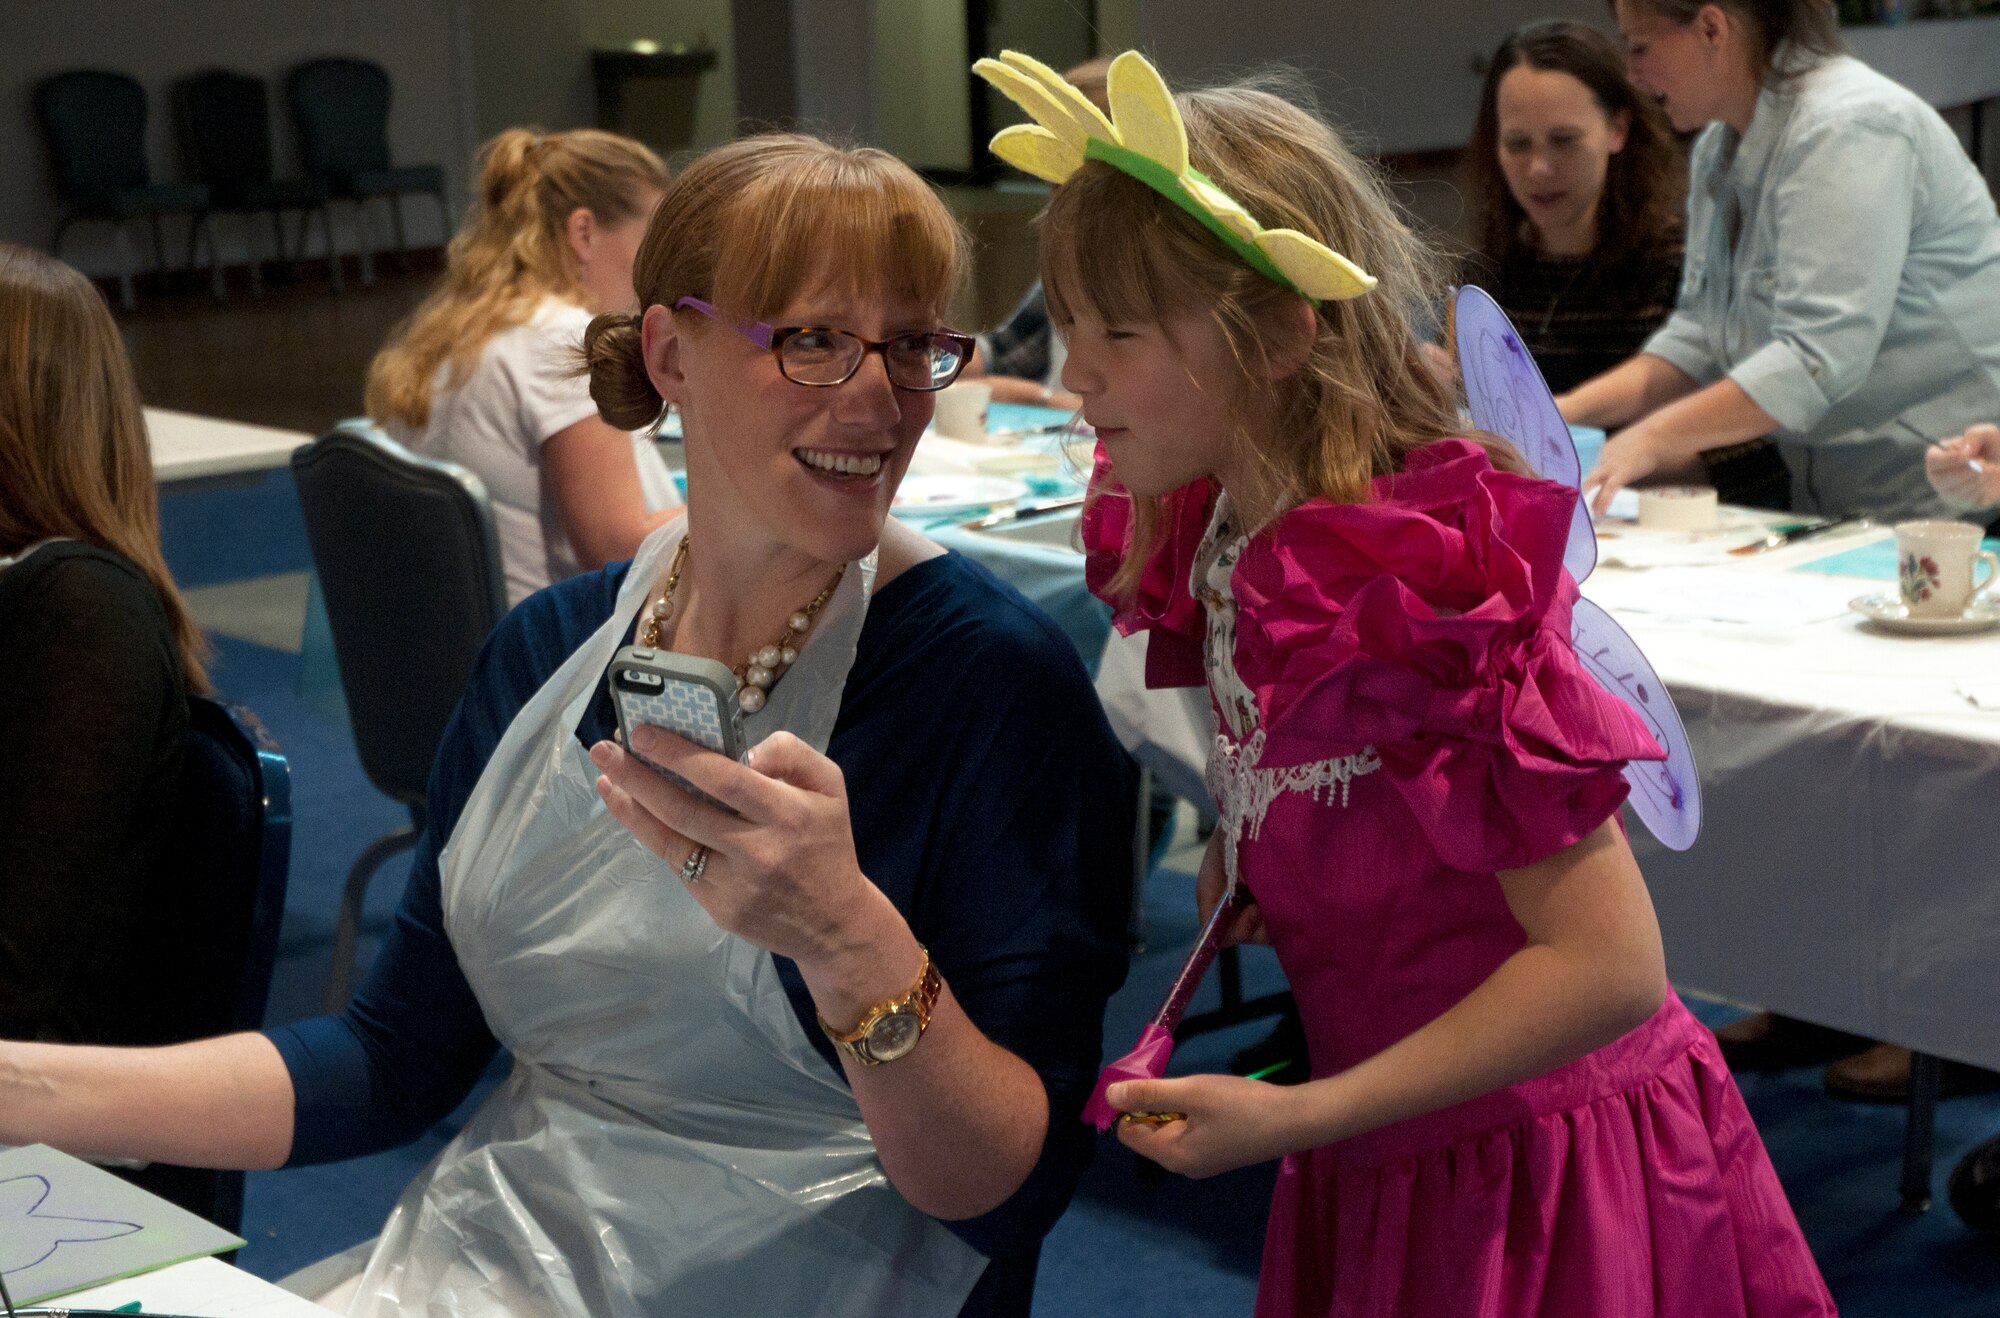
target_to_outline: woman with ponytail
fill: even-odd
[[[0,243],[0,1036],[95,1043],[154,1043],[172,1037],[171,1012],[182,1005],[149,976],[147,909],[157,902],[188,718],[187,695],[207,691],[203,641],[165,567],[160,548],[154,479],[137,391],[117,328],[97,289],[75,269],[35,251]]]
[[[1600,514],[1620,488],[1651,479],[1681,479],[1702,470],[1701,456],[1770,434],[1789,469],[1792,510],[1822,515],[1865,515],[1884,522],[1954,514],[1924,475],[1926,448],[2000,413],[2000,221],[1986,184],[1946,121],[1921,98],[1846,53],[1829,0],[1612,0],[1633,82],[1656,98],[1677,130],[1698,133],[1691,152],[1686,258],[1675,312],[1636,355],[1557,398],[1569,422],[1614,430],[1596,470],[1584,478]]]
[[[632,262],[647,220],[668,180],[657,154],[633,139],[591,129],[552,133],[512,128],[482,147],[475,207],[448,249],[446,271],[437,288],[395,332],[370,366],[366,409],[389,433],[423,454],[460,463],[481,476],[492,499],[510,605],[556,580],[627,558],[680,501],[648,434],[627,434],[604,422],[572,363],[592,316],[633,312]]]

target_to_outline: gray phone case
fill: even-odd
[[[607,678],[618,720],[620,742],[634,757],[702,799],[720,805],[684,779],[646,758],[632,747],[631,733],[640,723],[661,727],[733,760],[741,761],[744,745],[736,678],[728,668],[714,660],[629,645],[615,654]]]

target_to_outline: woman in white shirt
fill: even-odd
[[[1634,82],[1658,96],[1677,129],[1702,131],[1693,148],[1686,261],[1676,312],[1637,356],[1558,399],[1568,421],[1618,428],[1594,476],[1600,509],[1620,486],[1682,468],[1703,451],[1771,432],[1791,470],[1794,509],[1886,519],[1949,514],[1925,478],[1925,446],[2000,414],[2000,218],[1985,184],[1949,126],[1917,96],[1844,53],[1830,3],[1819,0],[1614,0]]]
[[[675,486],[649,435],[621,432],[600,419],[576,353],[593,315],[636,308],[631,272],[638,243],[667,182],[666,168],[654,151],[631,139],[595,130],[544,133],[513,128],[480,149],[476,205],[448,248],[447,269],[436,289],[391,336],[369,368],[366,410],[389,433],[423,454],[464,464],[482,478],[491,497],[510,605],[557,580],[631,556],[641,540],[680,504]]]

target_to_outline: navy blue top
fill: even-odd
[[[947,1226],[993,1260],[963,1314],[1027,1313],[1039,1241],[1064,1210],[1091,1153],[1091,1132],[1078,1118],[1100,1063],[1103,1005],[1124,978],[1137,772],[1113,736],[1075,650],[1052,622],[983,567],[955,552],[913,566],[877,592],[867,613],[827,754],[843,769],[859,862],[927,946],[966,1014],[991,1039],[1032,1065],[1049,1093],[1049,1131],[1040,1160],[1021,1189],[988,1215]],[[563,581],[524,600],[489,637],[439,749],[427,793],[428,820],[399,912],[372,971],[346,1012],[267,1031],[287,1064],[297,1097],[290,1166],[363,1155],[409,1142],[461,1102],[498,1047],[443,930],[438,856],[504,729],[564,660],[609,618],[629,563]],[[795,965],[776,959],[802,1030],[844,1080]],[[587,745],[613,737],[616,717],[601,685],[576,734]]]

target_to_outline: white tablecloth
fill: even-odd
[[[144,413],[157,483],[260,471],[286,465],[293,450],[314,438],[306,433],[254,425],[157,408],[145,408]]]
[[[1920,638],[1882,633],[1855,614],[1783,629],[1679,620],[1615,609],[1675,695],[1700,765],[1706,815],[1702,835],[1689,853],[1668,853],[1636,826],[1631,831],[1661,919],[1671,976],[1680,985],[1963,1061],[2000,1067],[2000,775],[2000,711],[1975,708],[1958,685],[2000,679],[2000,634]],[[1603,569],[1584,586],[1609,606],[1642,583],[1642,575]],[[1893,583],[1789,573],[1801,590],[1894,591]],[[1793,549],[1757,560],[1746,570],[1768,574],[1819,550]]]

